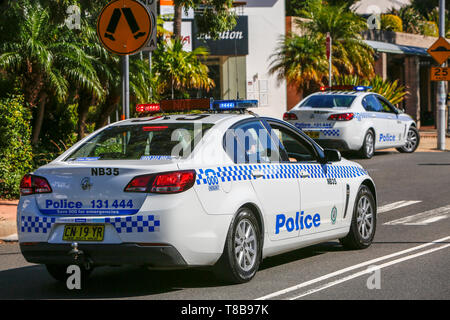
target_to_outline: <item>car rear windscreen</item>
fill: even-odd
[[[356,97],[355,95],[317,95],[307,98],[304,102],[303,101],[299,107],[325,108],[344,107],[350,107],[352,103]]]
[[[161,124],[150,124],[130,125],[114,126],[107,128],[88,140],[75,151],[66,158],[66,161],[116,160],[164,160],[176,157],[185,158],[192,152],[202,137],[214,124],[184,123],[163,123]]]

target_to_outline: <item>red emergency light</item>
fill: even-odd
[[[137,104],[136,107],[136,111],[139,112],[160,112],[161,110],[161,108],[159,104],[155,103],[150,103],[152,104]]]

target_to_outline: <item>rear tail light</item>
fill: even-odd
[[[284,112],[283,119],[284,121],[291,120],[298,120],[298,119],[295,113],[286,112],[285,114]]]
[[[342,113],[338,114],[333,114],[328,117],[328,120],[339,121],[348,121],[353,119],[354,118],[354,114],[352,113]]]
[[[50,193],[53,191],[52,190],[47,180],[43,177],[33,175],[29,174],[26,174],[22,179],[20,183],[20,193],[22,196],[34,194],[46,193]]]
[[[124,190],[126,192],[134,192],[157,193],[169,194],[174,193],[179,193],[187,190],[194,185],[196,174],[194,170],[188,170],[184,171],[177,171],[146,175],[134,177],[128,184]]]

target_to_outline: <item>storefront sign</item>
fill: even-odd
[[[194,40],[193,44],[195,48],[202,46],[208,48],[210,55],[222,55],[226,56],[241,55],[248,55],[248,16],[238,16],[236,26],[231,30],[221,32],[218,40],[213,40],[210,36],[198,33],[198,28],[194,22],[193,28]]]

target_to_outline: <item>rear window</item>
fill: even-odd
[[[299,107],[327,108],[342,107],[350,107],[352,103],[356,97],[355,95],[317,95],[307,98],[304,102],[303,101]]]
[[[102,131],[87,141],[65,159],[68,161],[118,160],[163,160],[178,157],[185,158],[192,152],[202,137],[214,124],[174,123],[163,123],[161,124],[127,125],[110,127]]]

